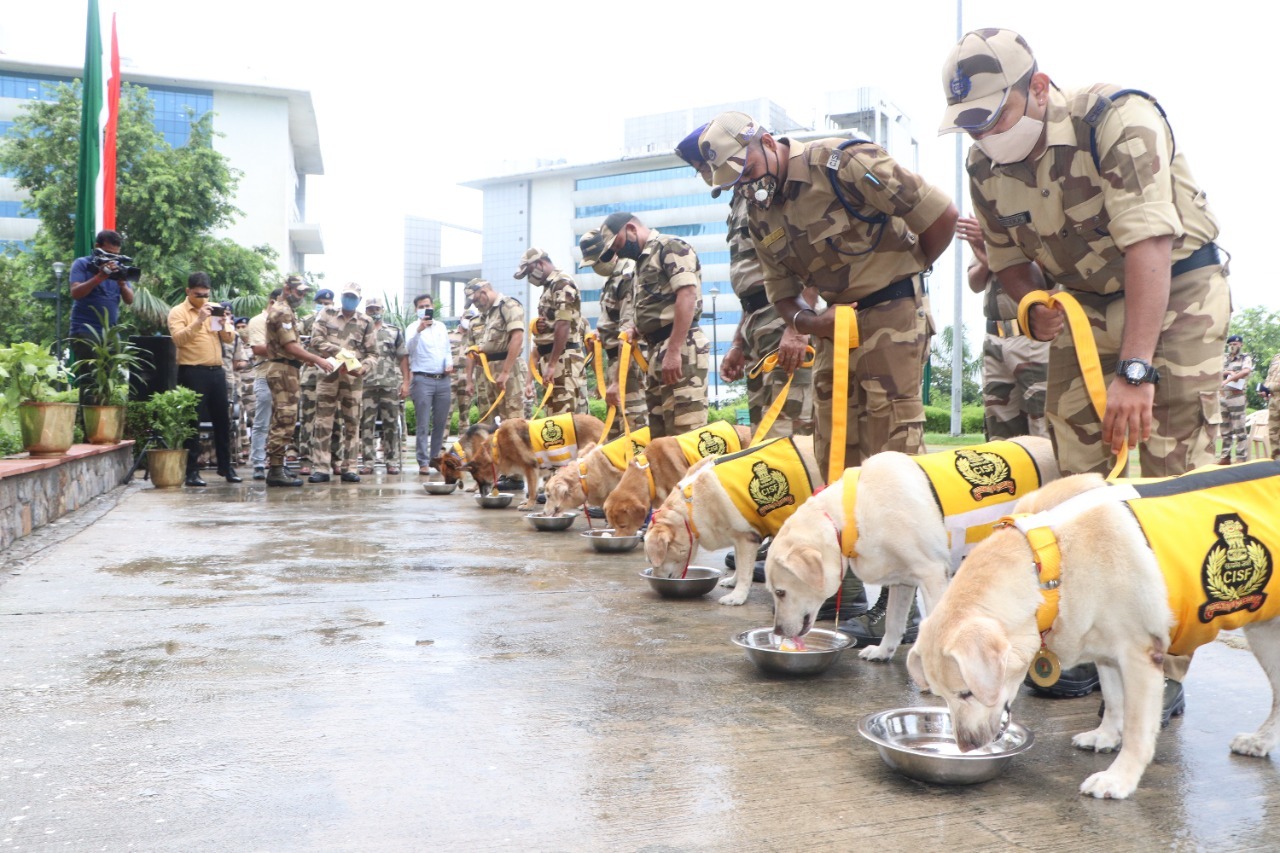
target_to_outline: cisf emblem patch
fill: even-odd
[[[1238,514],[1217,515],[1213,527],[1219,538],[1206,554],[1201,567],[1201,581],[1207,601],[1199,608],[1199,617],[1202,623],[1208,623],[1215,618],[1243,610],[1254,612],[1262,607],[1267,597],[1264,590],[1271,577],[1273,566],[1271,553],[1264,543],[1248,534],[1248,526]]]
[[[552,448],[564,445],[564,430],[558,425],[554,419],[546,419],[543,424],[541,431],[541,437],[545,448]]]
[[[1012,496],[1017,494],[1016,482],[1011,475],[1011,467],[1004,458],[993,452],[966,450],[957,450],[955,456],[955,466],[957,472],[969,487],[970,496],[976,501],[995,495],[1006,494]]]
[[[699,433],[697,446],[697,450],[700,456],[704,458],[711,456],[719,456],[727,453],[728,449],[727,442],[721,437],[710,431],[705,430]]]
[[[748,486],[748,494],[756,504],[758,513],[762,518],[775,510],[796,504],[796,498],[791,492],[789,481],[783,472],[776,468],[771,467],[764,461],[757,461],[752,466],[752,477]]]

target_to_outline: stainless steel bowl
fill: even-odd
[[[578,514],[574,512],[565,512],[558,515],[548,516],[539,513],[527,514],[523,517],[538,531],[563,531],[572,526]]]
[[[852,647],[854,641],[847,634],[827,629],[812,629],[803,636],[804,650],[783,650],[780,646],[783,638],[774,634],[772,626],[746,631],[735,636],[733,642],[746,650],[748,658],[764,672],[791,675],[811,675],[823,672],[832,666],[846,649]]]
[[[667,578],[655,575],[653,568],[647,568],[640,573],[649,583],[652,588],[665,598],[682,599],[699,597],[713,590],[724,575],[725,571],[715,568],[690,565],[684,578],[679,577]]]
[[[426,482],[422,484],[425,492],[434,495],[444,495],[456,492],[458,487],[457,483],[433,482]]]
[[[1033,732],[1011,721],[1003,735],[987,746],[968,752],[961,752],[957,744],[949,710],[944,707],[914,707],[894,709],[869,715],[861,721],[858,728],[861,735],[876,745],[882,758],[889,767],[910,778],[934,784],[959,785],[989,781],[1004,772],[1014,756],[1031,748],[1034,742]]]
[[[590,542],[595,551],[602,553],[622,553],[632,551],[643,540],[643,536],[639,534],[628,536],[616,536],[612,528],[588,530],[580,534]]]
[[[488,494],[478,494],[474,497],[481,508],[504,508],[511,504],[514,496],[512,493],[500,493],[496,495]]]

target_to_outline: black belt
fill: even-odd
[[[273,358],[266,360],[273,363],[285,364],[296,368],[302,368],[302,362],[294,359]]]
[[[986,321],[986,330],[987,334],[994,335],[1003,338],[1017,337],[1023,335],[1020,325],[1016,319],[1003,320],[989,320]]]
[[[555,343],[547,343],[545,344],[536,344],[536,348],[540,355],[547,356],[552,352]],[[579,349],[580,345],[575,342],[573,343],[567,343],[564,347],[564,351],[575,350]]]
[[[445,378],[447,374],[443,373],[421,372],[414,372],[413,375],[426,377],[430,379],[441,379]]]
[[[1171,277],[1175,278],[1186,273],[1211,265],[1220,264],[1220,256],[1216,243],[1210,242],[1204,245],[1185,258],[1173,264],[1171,268]]]
[[[189,369],[208,370],[223,370],[224,368],[220,365],[216,366],[202,365],[186,365],[180,364],[178,366],[179,370]]]
[[[750,314],[755,312],[771,304],[766,291],[762,289],[754,294],[749,294],[739,297],[743,312]]]
[[[909,276],[856,300],[858,310],[867,309],[894,300],[914,296],[915,290],[914,276]]]
[[[483,353],[488,361],[492,362],[505,360],[508,356],[508,351],[504,351],[499,353]]]
[[[641,333],[647,343],[651,346],[655,346],[667,340],[670,336],[673,328],[673,324],[666,324],[651,334]],[[688,331],[691,332],[700,327],[696,324],[690,326]]]

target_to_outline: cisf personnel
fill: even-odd
[[[552,386],[545,410],[547,416],[584,411],[585,393],[585,366],[582,342],[586,329],[582,315],[579,289],[573,278],[555,267],[547,253],[537,248],[529,248],[524,254],[514,275],[516,279],[526,278],[541,289],[533,325],[533,344],[545,388]],[[531,391],[532,379],[531,375],[527,383],[527,390]]]
[[[673,436],[707,424],[706,374],[708,369],[710,345],[697,322],[702,313],[700,261],[692,247],[684,241],[649,228],[629,212],[619,212],[608,216],[599,229],[604,248],[599,258],[607,263],[616,257],[636,262],[634,314],[624,321],[624,329],[633,328],[643,337],[649,351],[649,369],[645,384],[651,437]]]
[[[495,382],[489,382],[482,369],[477,370],[474,384],[482,390],[477,396],[484,398],[488,406],[492,406],[500,393],[505,392],[493,413],[500,419],[525,417],[524,392],[526,369],[522,354],[525,326],[525,312],[520,302],[512,297],[498,293],[487,280],[473,278],[465,287],[468,305],[474,303],[481,312],[482,335],[476,345],[479,352],[483,353]],[[478,358],[476,364],[484,364]]]
[[[1031,333],[1051,343],[1046,410],[1062,473],[1106,472],[1123,445],[1139,444],[1142,476],[1173,476],[1213,461],[1213,442],[1219,417],[1217,394],[1223,346],[1230,314],[1230,292],[1215,243],[1218,227],[1158,104],[1145,93],[1109,85],[1063,92],[1042,72],[1024,38],[1007,29],[984,29],[965,34],[944,62],[943,83],[948,105],[939,132],[967,132],[974,141],[967,163],[974,206],[984,234],[990,266],[1015,300],[1037,289],[1032,272],[1033,261],[1083,307],[1088,327],[1064,333],[1063,309],[1039,302],[1028,309]],[[1106,389],[1105,416],[1098,418],[1075,352],[1088,343],[1073,336],[1091,329],[1103,370],[1115,373]]]
[[[770,136],[750,115],[726,111],[711,121],[698,142],[701,155],[713,167],[713,184],[743,194],[749,203],[749,227],[764,273],[764,285],[769,298],[792,331],[816,338],[814,384],[817,409],[815,444],[821,470],[828,471],[831,438],[835,313],[830,306],[855,304],[861,344],[848,355],[845,466],[857,466],[873,454],[890,449],[914,455],[922,451],[924,414],[920,388],[932,325],[922,275],[950,244],[958,214],[948,196],[899,164],[878,144],[832,138],[806,142]],[[820,314],[800,297],[809,286],[817,289],[829,307]],[[790,371],[799,364],[795,354],[781,353],[778,366]]]
[[[383,322],[384,307],[380,298],[369,298],[365,304],[365,312],[375,327],[376,347],[369,374],[365,379],[361,401],[362,413],[360,431],[362,450],[362,466],[359,473],[372,473],[375,456],[375,438],[379,435],[378,423],[381,422],[381,437],[387,475],[399,474],[402,453],[400,419],[403,390],[410,382],[404,333],[401,329]]]
[[[1223,358],[1222,379],[1219,390],[1223,424],[1222,431],[1222,444],[1217,462],[1221,465],[1230,465],[1234,443],[1236,463],[1248,462],[1249,440],[1246,418],[1246,390],[1248,378],[1252,373],[1254,365],[1252,356],[1242,350],[1243,340],[1240,335],[1232,335],[1227,338],[1227,351]]]
[[[293,436],[298,412],[299,368],[303,363],[315,365],[322,373],[330,373],[334,368],[327,360],[305,350],[300,343],[294,310],[302,303],[309,286],[300,276],[289,276],[280,297],[271,304],[266,314],[266,362],[263,373],[272,398],[271,425],[266,448],[268,468],[265,481],[269,487],[301,486],[303,481],[289,474],[284,467],[286,449]]]
[[[598,229],[591,229],[582,236],[579,243],[584,265],[590,265],[596,274],[606,279],[600,295],[596,332],[608,364],[604,397],[608,405],[622,408],[630,429],[638,429],[648,425],[648,412],[645,400],[645,377],[639,366],[639,359],[633,356],[628,363],[625,401],[618,400],[622,347],[620,338],[623,317],[634,317],[634,261],[618,258],[606,262],[599,259],[604,246]],[[617,438],[625,432],[622,417],[615,417],[607,439]],[[631,341],[632,349],[642,357],[646,354],[642,340]]]
[[[301,474],[308,475],[312,473],[312,460],[311,456],[315,430],[317,398],[316,389],[319,373],[308,364],[304,364],[300,370],[300,389],[297,443],[299,469]],[[314,323],[320,312],[333,305],[334,295],[330,289],[320,289],[314,296],[314,311],[300,320],[299,335],[304,346],[309,344]],[[335,450],[339,447],[338,436],[334,436],[330,450]]]
[[[359,426],[364,377],[371,366],[376,352],[376,334],[372,320],[359,309],[362,291],[358,283],[346,284],[342,292],[340,309],[327,308],[319,313],[314,323],[309,348],[321,356],[334,357],[344,352],[359,360],[359,366],[354,368],[344,366],[317,381],[317,410],[314,436],[311,454],[314,467],[309,482],[328,482],[333,468],[341,472],[341,481],[351,483],[361,481],[356,469],[359,447]],[[331,464],[331,445],[338,416],[342,423],[341,456],[335,466]]]
[[[733,382],[747,375],[747,398],[751,423],[758,428],[763,416],[790,380],[786,402],[766,436],[770,438],[798,434],[811,434],[813,430],[812,369],[798,368],[790,375],[781,368],[766,372],[750,370],[769,354],[778,350],[780,360],[792,361],[805,358],[809,338],[788,326],[770,301],[764,285],[764,275],[748,225],[749,203],[743,195],[734,192],[730,200],[730,212],[726,221],[730,263],[730,284],[741,305],[741,315],[730,345],[721,362],[720,375],[727,382]],[[698,151],[698,141],[705,128],[704,124],[687,136],[674,150],[677,155],[696,170],[709,186],[712,180],[711,168]],[[816,289],[808,287],[802,297],[808,305],[816,305]],[[713,197],[720,194],[720,189],[713,189]]]
[[[477,313],[473,307],[468,309],[460,319],[457,326],[450,330],[448,336],[453,366],[453,372],[451,376],[451,395],[459,415],[458,428],[459,435],[466,429],[470,423],[470,411],[472,403],[472,395],[467,392],[468,366],[465,350],[471,345],[469,332],[473,318]]]

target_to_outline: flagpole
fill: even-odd
[[[101,194],[99,190],[101,177],[102,115],[104,104],[104,82],[102,76],[102,47],[97,0],[88,0],[85,61],[81,88],[82,104],[79,149],[76,218],[75,227],[75,252],[77,257],[91,255],[100,220],[101,211],[99,201]]]

